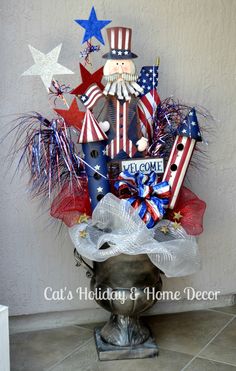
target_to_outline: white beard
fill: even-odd
[[[118,100],[119,99],[125,99],[126,101],[130,100],[132,95],[136,96],[136,97],[141,93],[143,92],[143,88],[136,82],[138,76],[134,75],[126,74],[118,75],[120,74],[114,74],[116,75],[104,76],[104,77],[107,81],[107,83],[103,92],[104,95],[113,95],[111,96],[117,95]],[[122,80],[118,80],[121,76]]]

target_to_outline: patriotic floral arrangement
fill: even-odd
[[[30,188],[32,195],[50,199],[50,215],[64,222],[69,229],[70,236],[79,254],[92,260],[101,261],[121,253],[132,254],[140,254],[147,253],[152,261],[156,265],[168,276],[179,276],[193,273],[199,268],[199,256],[196,238],[203,230],[202,221],[206,205],[193,193],[183,185],[184,179],[196,146],[203,140],[195,108],[183,105],[170,98],[161,101],[157,91],[159,64],[142,67],[137,75],[134,59],[138,56],[131,51],[132,29],[124,27],[107,27],[109,50],[104,56],[105,65],[93,73],[89,72],[90,54],[100,52],[101,47],[92,43],[93,36],[103,45],[104,41],[101,30],[112,21],[98,19],[93,7],[88,20],[75,20],[85,31],[82,43],[87,43],[86,48],[79,54],[84,60],[84,65],[80,63],[81,83],[73,89],[55,80],[52,75],[74,73],[57,62],[60,52],[61,44],[46,55],[30,46],[30,50],[36,63],[22,75],[39,75],[47,89],[55,115],[51,120],[36,112],[19,118],[15,151],[22,151],[19,166],[26,160],[25,165],[30,171]],[[203,120],[208,116],[202,112],[198,112]],[[59,101],[67,107],[58,107]],[[70,105],[66,101],[72,97]]]

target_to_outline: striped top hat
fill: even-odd
[[[106,30],[107,32],[108,40],[110,47],[110,51],[104,55],[103,54],[103,58],[110,59],[130,59],[135,58],[138,56],[137,55],[131,52],[131,45],[132,29],[123,27],[111,27]]]
[[[102,141],[107,139],[107,137],[103,130],[100,128],[97,121],[89,109],[87,109],[84,119],[78,143],[88,143]]]

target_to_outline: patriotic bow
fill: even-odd
[[[158,178],[156,173],[152,172],[148,175],[139,172],[134,175],[130,174],[128,171],[124,171],[119,175],[118,180],[115,184],[116,189],[118,190],[121,198],[126,198],[134,208],[138,210],[139,215],[145,223],[148,228],[152,228],[159,220],[163,218],[169,203],[170,191],[170,187],[169,182],[165,181],[158,183]],[[132,196],[128,198],[126,197],[131,195]]]

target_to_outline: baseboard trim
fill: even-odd
[[[9,321],[9,326],[10,334],[53,328],[74,325],[81,325],[96,322],[103,322],[108,320],[110,313],[99,307],[97,308],[92,308],[80,310],[53,312],[42,313],[26,315],[12,316]],[[144,315],[154,315],[159,314],[183,312],[197,310],[203,310],[220,307],[229,306],[236,303],[235,296],[234,294],[220,295],[217,300],[204,300],[199,301],[195,300],[192,301],[185,299],[178,301],[159,301],[149,310]]]

